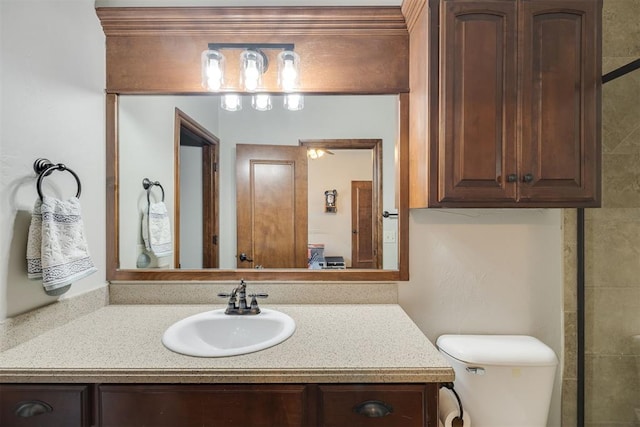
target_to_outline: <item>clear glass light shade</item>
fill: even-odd
[[[278,83],[281,89],[286,92],[290,92],[295,90],[299,87],[300,65],[300,58],[298,54],[293,51],[283,51],[278,54]]]
[[[217,50],[206,50],[201,55],[201,66],[202,86],[209,91],[219,91],[224,82],[225,56]]]
[[[242,105],[241,96],[237,94],[226,94],[221,97],[221,108],[228,111],[238,111],[242,109]]]
[[[267,111],[272,109],[272,103],[271,98],[269,94],[257,94],[252,96],[252,107],[259,111]]]
[[[262,75],[265,70],[264,57],[260,52],[253,50],[246,50],[240,55],[241,71],[241,83],[246,91],[253,92],[257,90],[262,85]]]
[[[287,110],[294,111],[302,110],[304,107],[304,99],[303,95],[299,94],[286,94],[284,97],[284,106]]]

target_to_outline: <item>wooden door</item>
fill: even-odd
[[[351,188],[352,245],[351,264],[351,268],[357,268],[370,269],[379,268],[377,260],[377,249],[376,238],[374,234],[375,228],[375,216],[371,213],[378,211],[374,207],[373,196],[372,181],[351,181]]]
[[[600,21],[602,2],[590,0],[535,0],[522,2],[523,23],[520,33],[522,60],[521,68],[522,82],[521,90],[522,110],[522,156],[519,177],[521,181],[519,199],[523,201],[560,201],[569,203],[573,206],[598,206],[600,198],[600,137],[599,133],[601,76],[600,65],[601,25]]]
[[[441,56],[440,83],[442,124],[439,137],[438,183],[438,202],[514,201],[516,197],[516,104],[516,36],[517,14],[515,1],[492,1],[458,2],[448,1],[440,3],[443,10],[441,26]]]
[[[238,144],[236,148],[237,231],[237,240],[238,268],[307,268],[308,215],[307,192],[307,165],[306,148],[298,146],[285,146]],[[241,260],[241,254],[246,254],[246,261]]]

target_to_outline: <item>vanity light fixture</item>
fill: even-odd
[[[300,87],[300,57],[294,50],[294,44],[256,43],[210,43],[207,49],[201,55],[201,64],[202,86],[209,91],[216,92],[229,90],[253,93],[258,92],[262,89],[262,77],[268,70],[269,62],[264,50],[275,49],[282,50],[277,56],[278,68],[278,84],[281,90],[285,92],[284,103],[285,108],[292,111],[301,110],[304,106],[303,96],[293,92]],[[241,50],[239,61],[240,65],[239,88],[231,88],[225,87],[225,67],[226,57],[221,53],[223,49],[232,50]],[[271,109],[271,100],[268,94],[261,93],[252,96],[252,106],[258,110],[263,111]],[[231,111],[241,110],[241,103],[239,95],[233,94],[229,97],[225,94],[222,100],[222,108]]]

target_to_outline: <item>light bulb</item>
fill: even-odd
[[[258,81],[260,74],[258,70],[257,65],[255,60],[249,60],[246,67],[244,72],[245,74],[244,80],[245,88],[250,91],[254,91],[258,86]]]
[[[228,111],[238,111],[242,109],[241,97],[237,94],[226,94],[221,97],[221,107]]]
[[[278,54],[278,82],[282,90],[286,92],[290,92],[296,89],[299,85],[299,64],[300,60],[299,55],[292,51],[284,51]]]
[[[209,89],[216,91],[220,89],[222,84],[222,73],[219,66],[219,61],[215,59],[211,58],[209,60],[209,64],[207,68],[207,85]]]
[[[252,92],[257,90],[261,84],[261,78],[265,68],[263,55],[259,52],[254,50],[245,50],[241,55],[241,80],[245,90],[249,92]]]
[[[252,104],[253,108],[259,111],[267,111],[272,109],[272,104],[270,95],[266,94],[257,94],[252,97]]]
[[[221,53],[215,50],[205,50],[201,56],[201,66],[202,86],[209,91],[219,91],[224,82],[224,74],[225,58]]]
[[[284,98],[284,107],[289,110],[294,111],[302,110],[304,107],[304,99],[303,95],[297,94],[286,94]]]

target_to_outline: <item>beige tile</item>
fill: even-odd
[[[631,208],[640,207],[640,154],[604,154],[602,160],[602,195],[603,201],[602,206],[606,208]]]
[[[634,410],[638,402],[640,386],[638,384],[638,375],[635,368],[633,357],[625,356],[587,356],[585,367],[586,371],[585,392],[585,422],[590,425],[601,425],[614,426],[618,423],[632,425],[636,421]]]
[[[577,426],[577,381],[565,379],[562,384],[561,422],[563,426]]]
[[[568,380],[577,380],[577,317],[576,312],[564,312],[564,354],[563,379]]]
[[[640,56],[640,1],[636,0],[605,0],[603,4],[603,56]]]
[[[604,84],[602,91],[602,140],[604,153],[632,154],[640,152],[640,142],[638,138],[637,131],[640,126],[640,105],[637,101],[640,96],[640,75],[637,71]],[[613,64],[612,69],[628,63],[637,58],[630,57],[610,59],[606,63]]]
[[[586,288],[585,344],[586,353],[604,355],[626,355],[631,356],[633,352],[631,337],[640,333],[640,285],[633,288]]]
[[[627,286],[640,283],[640,223],[634,218],[629,221],[587,221],[585,225],[585,255],[586,283],[590,286]]]

